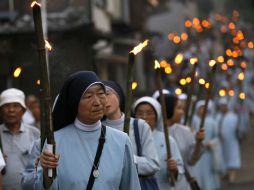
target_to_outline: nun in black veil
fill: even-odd
[[[87,189],[100,190],[139,190],[140,188],[137,174],[133,159],[133,154],[128,136],[122,132],[102,125],[100,121],[104,114],[106,97],[105,96],[105,88],[94,72],[88,71],[82,71],[73,74],[66,80],[56,102],[53,112],[53,120],[55,132],[56,148],[56,155],[55,155],[44,149],[40,157],[42,169],[37,174],[38,179],[36,183],[36,189],[43,189],[43,175],[47,174],[48,169],[57,168],[57,177],[48,189],[75,190]]]

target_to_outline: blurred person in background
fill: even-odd
[[[22,123],[22,117],[26,109],[25,101],[25,96],[23,92],[18,89],[12,88],[3,91],[0,96],[0,110],[2,115],[3,123],[0,127],[0,131],[2,143],[2,151],[4,155],[6,162],[6,172],[3,178],[3,189],[10,189],[21,190],[21,175],[26,165],[28,160],[28,156],[31,148],[31,144],[37,139],[39,138],[40,134],[39,130],[32,126]]]

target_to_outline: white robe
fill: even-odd
[[[225,165],[227,169],[239,169],[241,166],[240,149],[239,142],[236,136],[236,132],[238,121],[237,115],[233,112],[228,112],[224,115],[224,120],[220,121],[222,116],[221,112],[216,118],[218,119],[216,119],[218,123],[219,129],[221,132],[222,139],[221,140],[223,153]]]
[[[57,176],[50,188],[50,190],[78,190],[85,189],[87,185],[91,170],[93,161],[97,150],[99,136],[101,132],[100,128],[92,131],[87,131],[81,130],[72,124],[55,132],[56,148],[56,153],[60,154],[59,164],[57,168]],[[100,175],[95,180],[93,190],[127,190],[134,189],[140,190],[139,182],[135,166],[133,160],[133,154],[128,136],[122,132],[116,130],[109,127],[106,128],[106,139],[100,160],[99,168]],[[43,189],[42,184],[42,173],[41,169],[38,173],[38,179],[36,183],[36,190]]]
[[[149,126],[144,120],[140,119],[138,120],[140,138],[142,149],[142,156],[137,156],[137,150],[134,133],[133,126],[133,118],[131,118],[129,131],[129,135],[133,149],[134,156],[134,160],[136,164],[138,173],[140,175],[152,175],[156,173],[160,168],[159,164],[159,160],[155,146],[155,145],[151,130]],[[124,113],[121,118],[117,120],[108,120],[106,119],[103,123],[106,125],[118,130],[123,131],[124,121]]]

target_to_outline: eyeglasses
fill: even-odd
[[[145,117],[143,116],[151,117],[155,117],[156,116],[154,112],[152,111],[137,111],[135,115],[137,116],[135,117]]]

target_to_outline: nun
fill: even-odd
[[[204,150],[204,151],[201,157],[192,170],[196,178],[197,179],[202,190],[215,190],[220,188],[219,174],[222,172],[222,158],[220,144],[218,134],[218,128],[217,124],[212,116],[213,112],[213,106],[211,101],[209,101],[208,106],[207,113],[206,113],[204,126],[206,133],[206,135],[203,142]],[[205,105],[205,100],[201,100],[197,102],[196,109],[196,119],[195,123],[194,128],[197,129],[200,127],[201,118],[203,117]]]
[[[197,132],[198,133],[194,136],[189,127],[184,125],[180,124],[184,111],[181,103],[175,95],[170,95],[172,94],[166,95],[165,93],[165,98],[167,117],[167,125],[169,130],[169,134],[174,138],[177,144],[179,149],[185,165],[184,170],[185,168],[185,176],[189,183],[193,181],[187,174],[189,173],[187,169],[190,166],[194,166],[202,154],[202,140],[204,139],[205,133],[203,129]],[[190,189],[190,184],[186,189]]]
[[[154,140],[152,134],[152,132],[147,122],[141,119],[136,120],[133,118],[130,119],[129,135],[133,149],[133,155],[140,181],[142,190],[145,189],[150,188],[145,185],[146,181],[152,180],[154,182],[150,185],[152,190],[157,188],[156,182],[154,179],[154,175],[160,168],[159,164],[159,160],[156,149]],[[119,130],[123,132],[125,115],[123,111],[124,111],[124,103],[125,103],[123,90],[119,84],[113,81],[102,81],[106,87],[106,100],[107,98],[106,107],[106,117],[102,123],[106,125]],[[136,136],[140,138],[140,147],[137,141]],[[138,130],[136,132],[135,129],[136,125]],[[142,149],[142,151],[138,150]]]
[[[167,190],[172,189],[169,179],[169,173],[172,171],[177,172],[178,174],[174,188],[175,190],[186,189],[185,187],[188,187],[188,183],[185,178],[184,173],[183,161],[176,143],[173,137],[169,136],[172,159],[167,160],[167,154],[165,141],[165,137],[164,133],[158,130],[158,128],[163,128],[163,120],[161,110],[161,106],[159,102],[155,99],[151,97],[146,96],[140,98],[134,103],[133,107],[133,111],[136,118],[144,119],[149,125],[152,131],[156,147],[160,162],[160,170],[156,173],[156,177],[160,190]]]
[[[140,189],[137,173],[133,160],[131,145],[128,136],[122,132],[103,125],[100,120],[104,114],[106,101],[105,88],[94,72],[88,71],[82,71],[73,74],[66,80],[56,102],[53,112],[56,146],[56,150],[57,154],[52,154],[45,148],[41,154],[40,159],[42,169],[38,171],[38,178],[35,189],[45,189],[78,190],[82,189],[105,190],[121,190]],[[48,169],[57,169],[57,176],[47,188],[43,183],[43,176],[47,178]],[[95,162],[95,155],[98,155],[98,162]]]
[[[217,116],[216,115],[216,120],[218,124],[218,128],[220,140],[222,144],[222,148],[224,161],[227,174],[227,175],[229,182],[235,182],[236,172],[241,166],[240,147],[239,142],[236,135],[238,122],[238,118],[235,112],[231,111],[230,110],[228,106],[228,101],[226,97],[223,97],[218,100],[219,106],[219,112]]]

